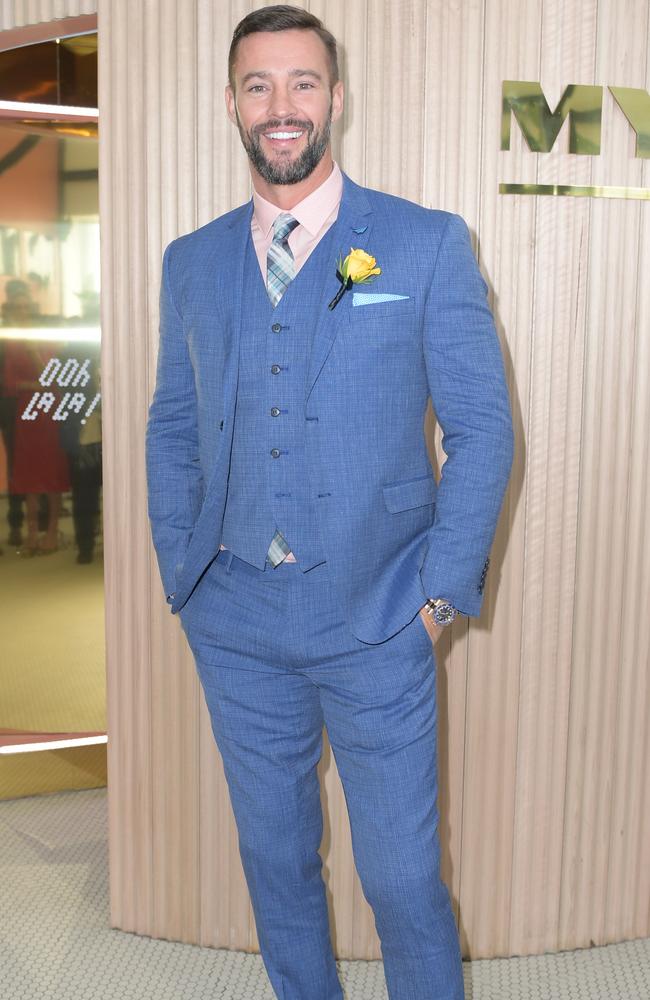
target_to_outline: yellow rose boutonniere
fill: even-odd
[[[344,259],[339,258],[337,267],[336,275],[342,286],[328,306],[329,310],[333,310],[347,290],[351,289],[354,284],[365,284],[373,281],[375,277],[381,273],[381,268],[376,266],[376,259],[361,249],[351,248],[349,255]]]

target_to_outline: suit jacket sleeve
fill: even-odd
[[[160,335],[155,393],[150,407],[146,433],[146,455],[148,490],[148,506],[153,539],[165,591],[169,602],[175,588],[176,575],[181,566],[199,513],[203,488],[199,452],[197,416],[198,412],[194,373],[183,328],[182,317],[177,304],[173,264],[175,242],[166,248],[163,260],[160,300]]]
[[[428,547],[420,573],[425,593],[432,598],[445,597],[466,615],[477,615],[480,611],[489,553],[513,459],[513,434],[509,398],[500,346],[487,300],[487,289],[472,250],[468,228],[458,215],[450,215],[441,240],[425,307],[424,356],[432,404],[443,434],[442,443],[446,457],[441,473],[433,524],[428,533]]]

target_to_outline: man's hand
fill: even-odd
[[[434,646],[444,629],[444,627],[436,624],[431,617],[426,611],[424,605],[418,612],[431,639]]]

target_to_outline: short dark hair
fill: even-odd
[[[230,84],[234,91],[234,65],[239,44],[242,39],[248,35],[260,32],[276,32],[293,29],[312,30],[317,34],[325,46],[328,54],[330,70],[330,86],[334,85],[339,79],[337,44],[335,37],[325,28],[321,20],[304,9],[283,4],[264,7],[253,11],[239,22],[234,31],[230,47],[228,61],[228,76]]]

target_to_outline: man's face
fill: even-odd
[[[260,32],[247,36],[240,42],[234,67],[235,89],[226,87],[226,102],[229,117],[238,127],[243,144],[255,171],[270,185],[286,185],[299,183],[311,174],[329,149],[331,123],[340,116],[343,104],[343,84],[339,81],[331,89],[327,51],[321,39],[312,30],[293,29],[279,32]]]

